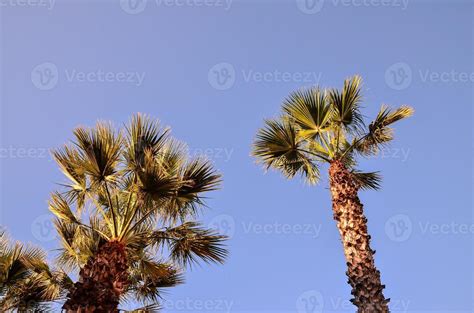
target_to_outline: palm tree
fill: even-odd
[[[24,245],[18,242],[11,244],[4,231],[0,233],[0,311],[5,312],[15,309],[19,312],[46,311],[51,309],[49,303],[59,299],[65,295],[65,291],[72,286],[72,282],[68,276],[61,270],[51,270],[46,261],[46,255],[44,251],[38,248]]]
[[[195,220],[204,205],[203,193],[217,189],[221,179],[209,162],[201,158],[187,160],[184,147],[169,136],[169,129],[162,129],[158,123],[145,116],[135,115],[123,131],[114,131],[110,124],[101,122],[93,129],[80,127],[74,130],[75,141],[52,153],[68,181],[64,186],[65,191],[53,193],[48,207],[56,218],[54,222],[61,241],[61,247],[57,259],[58,266],[69,271],[79,270],[79,280],[69,289],[63,309],[69,312],[118,312],[119,303],[133,300],[145,303],[144,310],[151,311],[157,308],[162,288],[171,287],[183,282],[183,269],[198,261],[222,263],[228,253],[223,244],[225,237],[203,227]]]
[[[332,89],[326,90],[316,87],[300,90],[292,93],[283,103],[283,112],[280,118],[266,121],[265,127],[259,130],[254,145],[253,154],[267,169],[272,168],[279,170],[289,179],[300,173],[309,184],[316,184],[320,178],[320,166],[325,163],[329,164],[329,179],[334,217],[341,237],[348,269],[346,273],[352,289],[352,303],[358,308],[358,312],[388,312],[388,299],[384,298],[380,274],[374,263],[374,252],[370,247],[370,236],[367,229],[367,222],[358,194],[359,189],[378,189],[380,185],[380,175],[376,172],[362,172],[357,169],[356,157],[374,155],[384,145],[393,140],[393,131],[389,125],[413,114],[413,108],[406,106],[393,110],[383,105],[374,120],[366,128],[361,111],[361,77],[355,76],[344,81],[342,90]]]

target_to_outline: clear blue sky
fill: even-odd
[[[174,136],[188,143],[193,154],[206,153],[224,175],[223,189],[210,195],[210,208],[202,219],[231,235],[229,261],[223,266],[204,266],[187,273],[187,283],[169,291],[164,312],[225,312],[230,305],[232,312],[354,312],[348,301],[350,294],[342,248],[332,214],[326,179],[317,187],[305,187],[300,180],[287,181],[275,172],[265,174],[249,155],[252,141],[264,118],[278,114],[281,101],[291,91],[306,85],[341,86],[343,79],[357,73],[364,77],[365,113],[371,119],[383,102],[392,105],[411,104],[417,115],[396,125],[396,141],[382,156],[362,162],[363,169],[383,171],[383,190],[362,193],[377,261],[394,312],[472,312],[473,308],[472,121],[474,75],[473,62],[473,2],[465,0],[445,1],[384,0],[268,1],[255,2],[214,0],[170,0],[141,2],[113,1],[62,1],[24,4],[22,0],[1,0],[1,195],[0,222],[14,238],[54,249],[57,245],[50,227],[46,202],[63,178],[47,151],[68,141],[76,125],[92,125],[98,119],[112,120],[119,127],[133,112],[146,112],[172,127]]]

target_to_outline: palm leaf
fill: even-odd
[[[327,129],[331,124],[332,112],[331,107],[327,102],[325,92],[317,87],[309,89],[297,91],[291,94],[283,103],[283,111],[290,116],[301,129],[299,132],[299,136],[306,138],[313,138],[328,130]]]
[[[369,123],[369,132],[359,140],[355,149],[365,155],[377,154],[379,148],[393,139],[393,130],[390,125],[398,121],[413,115],[414,111],[410,106],[403,106],[392,111],[388,106],[383,105],[373,122]]]
[[[356,182],[361,189],[365,190],[369,189],[378,190],[381,188],[381,182],[382,178],[379,173],[380,172],[362,172],[354,170],[353,172],[352,170],[353,177]]]
[[[195,263],[200,259],[207,263],[212,262],[223,263],[228,253],[223,246],[223,242],[228,238],[225,236],[219,235],[210,230],[201,228],[199,223],[193,222],[187,222],[179,226],[160,231],[156,231],[151,235],[150,239],[158,245],[169,245],[169,247],[172,259],[185,266]]]
[[[111,182],[115,182],[115,176],[117,173],[117,166],[121,156],[122,138],[120,134],[115,134],[110,124],[102,123],[98,123],[94,129],[88,129],[80,127],[74,130],[74,134],[76,138],[76,145],[80,148],[81,164],[86,174],[91,177],[92,183],[96,184],[100,184],[107,181]]]
[[[126,129],[127,135],[125,141],[125,157],[129,170],[134,171],[138,171],[143,165],[145,158],[145,151],[151,151],[151,153],[154,157],[158,156],[159,152],[168,141],[169,129],[162,129],[160,126],[158,121],[154,121],[147,116],[140,114],[135,114]]]
[[[319,180],[319,170],[314,160],[303,151],[302,146],[305,143],[298,136],[296,127],[289,121],[284,119],[280,121],[272,120],[267,120],[264,128],[260,129],[255,140],[252,154],[257,157],[258,161],[264,164],[266,169],[273,168],[280,170],[287,178],[291,178],[300,173],[304,176],[309,183],[314,184]]]
[[[87,190],[87,181],[84,169],[81,165],[81,157],[77,149],[65,145],[62,149],[59,149],[52,152],[54,158],[63,173],[71,182],[65,186],[68,187],[67,194],[71,201],[77,201],[78,214],[80,213],[85,203],[85,199]]]
[[[338,124],[342,125],[345,129],[351,132],[357,132],[364,127],[363,117],[360,111],[360,107],[362,99],[361,90],[362,80],[360,76],[356,76],[345,80],[342,91],[335,89],[330,90],[328,96],[329,100],[334,112],[334,121]]]
[[[57,218],[66,222],[67,223],[74,223],[76,224],[80,222],[78,220],[72,211],[71,207],[69,205],[68,201],[61,196],[58,192],[52,194],[51,199],[49,202],[49,209]]]

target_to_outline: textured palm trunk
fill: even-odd
[[[359,313],[378,312],[389,312],[388,305],[389,299],[385,299],[383,292],[385,286],[381,284],[380,273],[376,268],[374,262],[374,252],[370,247],[370,236],[367,229],[367,220],[363,212],[363,206],[358,197],[359,186],[354,180],[352,175],[347,169],[341,161],[335,161],[331,163],[329,171],[334,217],[342,239],[348,269],[346,273],[348,277],[348,282],[352,287],[352,294],[354,297],[351,301],[358,309]]]
[[[62,307],[67,312],[118,312],[118,308],[120,297],[124,292],[128,284],[128,268],[126,251],[122,243],[115,242],[107,242],[100,247],[96,255],[90,258],[79,274],[79,280],[70,291],[68,295],[68,299]]]

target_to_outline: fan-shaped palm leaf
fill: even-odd
[[[377,153],[379,148],[393,139],[393,130],[390,125],[402,119],[409,117],[415,112],[411,107],[405,106],[392,110],[383,104],[376,118],[369,125],[369,132],[357,143],[356,148],[358,151],[366,155]]]
[[[254,146],[253,155],[258,157],[259,161],[261,161],[267,169],[271,167],[280,169],[286,177],[290,178],[294,177],[297,173],[301,173],[309,183],[314,183],[318,181],[319,177],[319,170],[313,158],[307,154],[303,148],[305,143],[303,139],[298,137],[297,128],[290,121],[286,120],[279,121],[273,120],[267,120],[265,127],[259,130]],[[322,157],[315,152],[314,156]]]
[[[333,89],[328,92],[329,101],[334,111],[334,121],[348,130],[357,132],[364,127],[363,115],[360,112],[360,105],[362,100],[361,91],[362,80],[360,76],[356,76],[345,80],[342,90]]]
[[[319,135],[327,129],[330,125],[332,117],[332,112],[331,107],[327,102],[325,91],[318,88],[312,88],[294,92],[283,102],[283,111],[290,116],[301,129],[299,132],[299,136],[306,138],[313,138]]]

